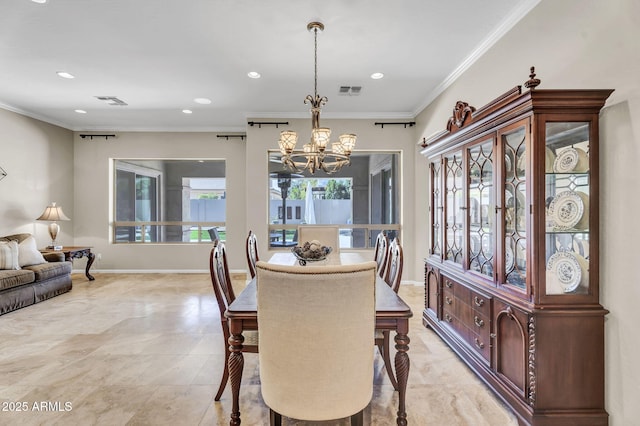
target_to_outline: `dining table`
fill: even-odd
[[[377,330],[390,330],[396,333],[394,338],[396,351],[394,362],[398,388],[398,406],[396,424],[402,426],[407,425],[407,417],[405,403],[410,362],[408,353],[410,340],[408,336],[409,326],[409,319],[413,316],[411,308],[376,273],[376,315],[375,324]],[[232,408],[230,425],[235,426],[241,424],[239,404],[241,381],[244,364],[244,360],[242,351],[244,339],[242,333],[246,330],[259,330],[257,316],[256,278],[253,278],[244,289],[228,307],[225,313],[230,331],[228,368],[232,392]],[[356,264],[371,260],[366,253],[352,252],[330,253],[325,259],[312,263],[316,265]],[[299,261],[292,252],[277,252],[269,259],[269,263],[285,265],[296,265]],[[374,339],[372,335],[372,351],[374,348]]]

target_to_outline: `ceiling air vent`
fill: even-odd
[[[341,96],[358,96],[363,88],[360,86],[340,86],[339,89],[338,94]]]
[[[105,102],[109,105],[116,106],[127,106],[128,104],[117,97],[113,96],[95,96],[96,98]]]

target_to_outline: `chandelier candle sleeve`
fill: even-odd
[[[317,37],[318,31],[324,31],[324,25],[319,22],[312,22],[307,25],[307,29],[314,32],[314,95],[308,95],[303,102],[311,104],[312,128],[310,142],[303,145],[302,150],[295,150],[298,136],[295,131],[289,130],[281,132],[279,143],[279,148],[282,155],[281,160],[285,168],[300,173],[307,169],[312,175],[317,170],[322,170],[329,175],[336,172],[346,165],[350,165],[350,156],[355,146],[356,140],[356,134],[344,134],[339,137],[339,142],[330,142],[331,129],[320,127],[319,123],[321,108],[329,99],[319,96],[317,92]],[[327,146],[332,147],[328,151]]]

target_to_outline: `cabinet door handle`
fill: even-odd
[[[474,316],[474,322],[477,327],[483,327],[484,325],[484,320],[480,319],[478,316]]]
[[[447,296],[446,298],[445,296],[445,303],[449,305],[453,304],[452,303],[452,299],[451,298]]]
[[[452,322],[452,318],[449,314],[445,314],[445,320],[448,322]]]
[[[477,338],[474,339],[475,345],[478,349],[483,349],[484,347],[484,343],[483,343]]]
[[[451,281],[447,280],[445,282],[445,286],[448,288],[452,288],[452,284]]]
[[[485,304],[484,299],[479,298],[478,296],[474,296],[474,302],[476,306],[481,307]]]

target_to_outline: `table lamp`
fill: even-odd
[[[62,246],[56,246],[56,238],[59,231],[61,227],[55,222],[62,220],[71,220],[64,213],[59,205],[57,207],[55,202],[52,202],[51,205],[47,206],[44,211],[36,220],[51,221],[48,228],[52,241],[51,246],[46,247],[49,249],[59,250],[62,249]]]

